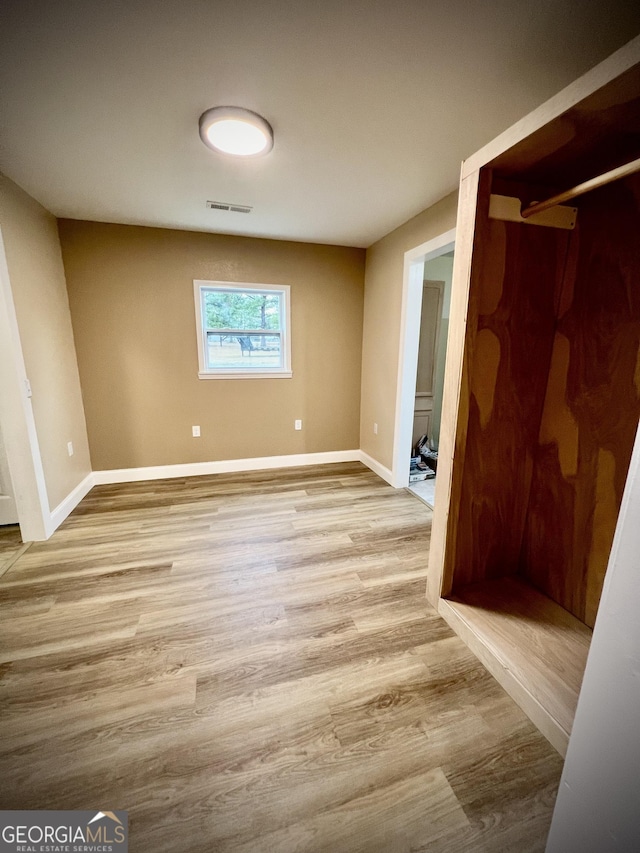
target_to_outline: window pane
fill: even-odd
[[[248,330],[264,329],[269,330],[280,330],[280,306],[281,294],[256,291],[237,291],[207,290],[204,296],[206,317],[204,318],[206,327],[213,328]]]
[[[291,377],[289,330],[289,287],[285,285],[260,285],[244,284],[237,286],[232,282],[194,281],[194,291],[198,329],[199,378],[214,378],[243,376],[270,377]]]
[[[207,340],[207,369],[239,369],[268,368],[277,369],[282,367],[281,344],[280,334],[252,334],[248,335],[236,334],[223,335],[215,332],[208,331],[206,336]]]

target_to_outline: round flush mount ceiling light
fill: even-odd
[[[205,145],[216,151],[241,157],[249,157],[263,155],[269,152],[273,146],[273,132],[269,123],[259,115],[249,110],[238,107],[222,106],[209,109],[202,114],[199,121],[200,136]]]

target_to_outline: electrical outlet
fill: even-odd
[[[71,441],[70,440],[67,444],[68,455],[71,457],[74,453],[73,445]]]
[[[301,430],[302,428],[302,420],[298,419],[296,421],[295,419],[294,426],[295,430]]]
[[[375,423],[373,425],[373,433],[377,435],[378,433],[378,425],[379,424]]]
[[[192,426],[192,437],[200,437],[201,434],[199,425],[196,425]]]

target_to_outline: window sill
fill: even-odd
[[[254,371],[256,372],[240,371],[235,372],[229,371],[223,372],[198,372],[198,378],[202,380],[259,379],[288,379],[292,378],[292,371],[280,371],[276,372],[272,371]]]

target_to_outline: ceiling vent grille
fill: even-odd
[[[206,204],[207,209],[240,213],[251,213],[253,208],[250,206],[208,200]]]

